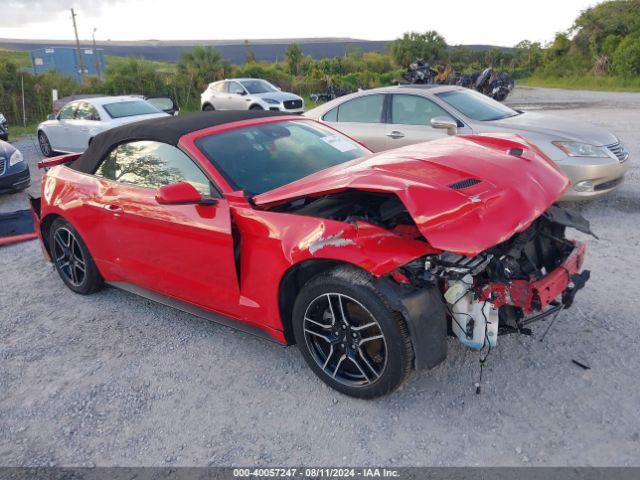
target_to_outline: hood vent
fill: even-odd
[[[475,185],[481,182],[482,181],[477,179],[471,178],[463,180],[447,185],[451,188],[457,190],[465,189]]]

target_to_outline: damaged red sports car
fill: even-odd
[[[107,283],[201,316],[287,344],[297,344],[310,367],[328,385],[346,394],[368,399],[396,389],[414,369],[435,367],[446,357],[448,334],[474,349],[496,345],[498,334],[528,331],[526,324],[570,306],[577,290],[584,286],[590,272],[582,270],[585,245],[565,238],[566,226],[590,233],[587,220],[554,204],[568,186],[568,180],[538,149],[515,136],[461,136],[376,154],[338,132],[312,120],[273,113],[272,112],[214,112],[150,120],[112,129],[95,137],[87,152],[44,160],[41,197],[31,201],[45,255],[52,260],[63,282],[76,293],[90,294]]]

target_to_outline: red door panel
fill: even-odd
[[[216,205],[161,205],[156,202],[154,189],[117,184],[117,195],[104,197],[105,209],[112,216],[110,238],[117,244],[116,267],[122,279],[145,288],[223,313],[236,316],[238,308],[239,292],[234,260],[230,213],[226,200],[220,199]]]

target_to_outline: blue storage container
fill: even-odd
[[[70,76],[79,81],[81,80],[80,63],[79,65],[77,50],[75,47],[48,47],[30,51],[33,70],[35,74],[43,73],[47,71],[54,70],[64,75]],[[104,75],[104,70],[105,66],[103,49],[95,49],[88,47],[81,47],[80,51],[82,56],[85,76],[90,75],[97,76],[99,72],[95,69],[98,65],[100,76]],[[98,64],[96,67],[96,57]]]

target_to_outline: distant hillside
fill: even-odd
[[[104,49],[105,55],[122,56],[140,56],[150,60],[173,63],[177,62],[181,54],[190,50],[195,45],[208,45],[215,46],[226,60],[234,64],[241,64],[245,62],[246,48],[242,41],[231,42],[213,41],[183,41],[179,42],[157,41],[143,41],[139,42],[98,42],[96,47]],[[315,59],[340,56],[344,55],[349,47],[360,48],[363,52],[384,51],[388,41],[368,41],[352,39],[293,39],[291,40],[257,40],[251,41],[250,46],[258,60],[271,62],[283,59],[288,45],[295,42],[300,46],[304,53]],[[39,41],[4,39],[0,39],[0,48],[12,50],[31,50],[39,48],[61,46],[73,46],[74,42],[64,41]],[[83,42],[83,46],[89,46],[87,42]]]
[[[172,41],[146,40],[144,41],[118,41],[98,42],[97,46],[104,49],[105,55],[126,57],[131,56],[140,56],[153,61],[176,63],[182,53],[188,51],[195,45],[211,45],[218,49],[226,60],[234,64],[242,64],[245,60],[246,48],[243,41],[204,40],[200,41]],[[297,43],[306,55],[310,55],[314,59],[343,56],[349,48],[360,48],[363,52],[384,51],[389,41],[372,41],[344,38],[302,38],[294,39],[250,40],[250,46],[258,61],[265,61],[272,62],[283,59],[287,48],[292,43]],[[0,39],[0,49],[19,50],[26,51],[39,48],[61,46],[75,46],[73,41]],[[489,45],[467,45],[471,50],[486,50],[493,47]],[[83,46],[89,46],[89,42],[83,42]],[[510,50],[504,47],[497,47],[502,50]]]

